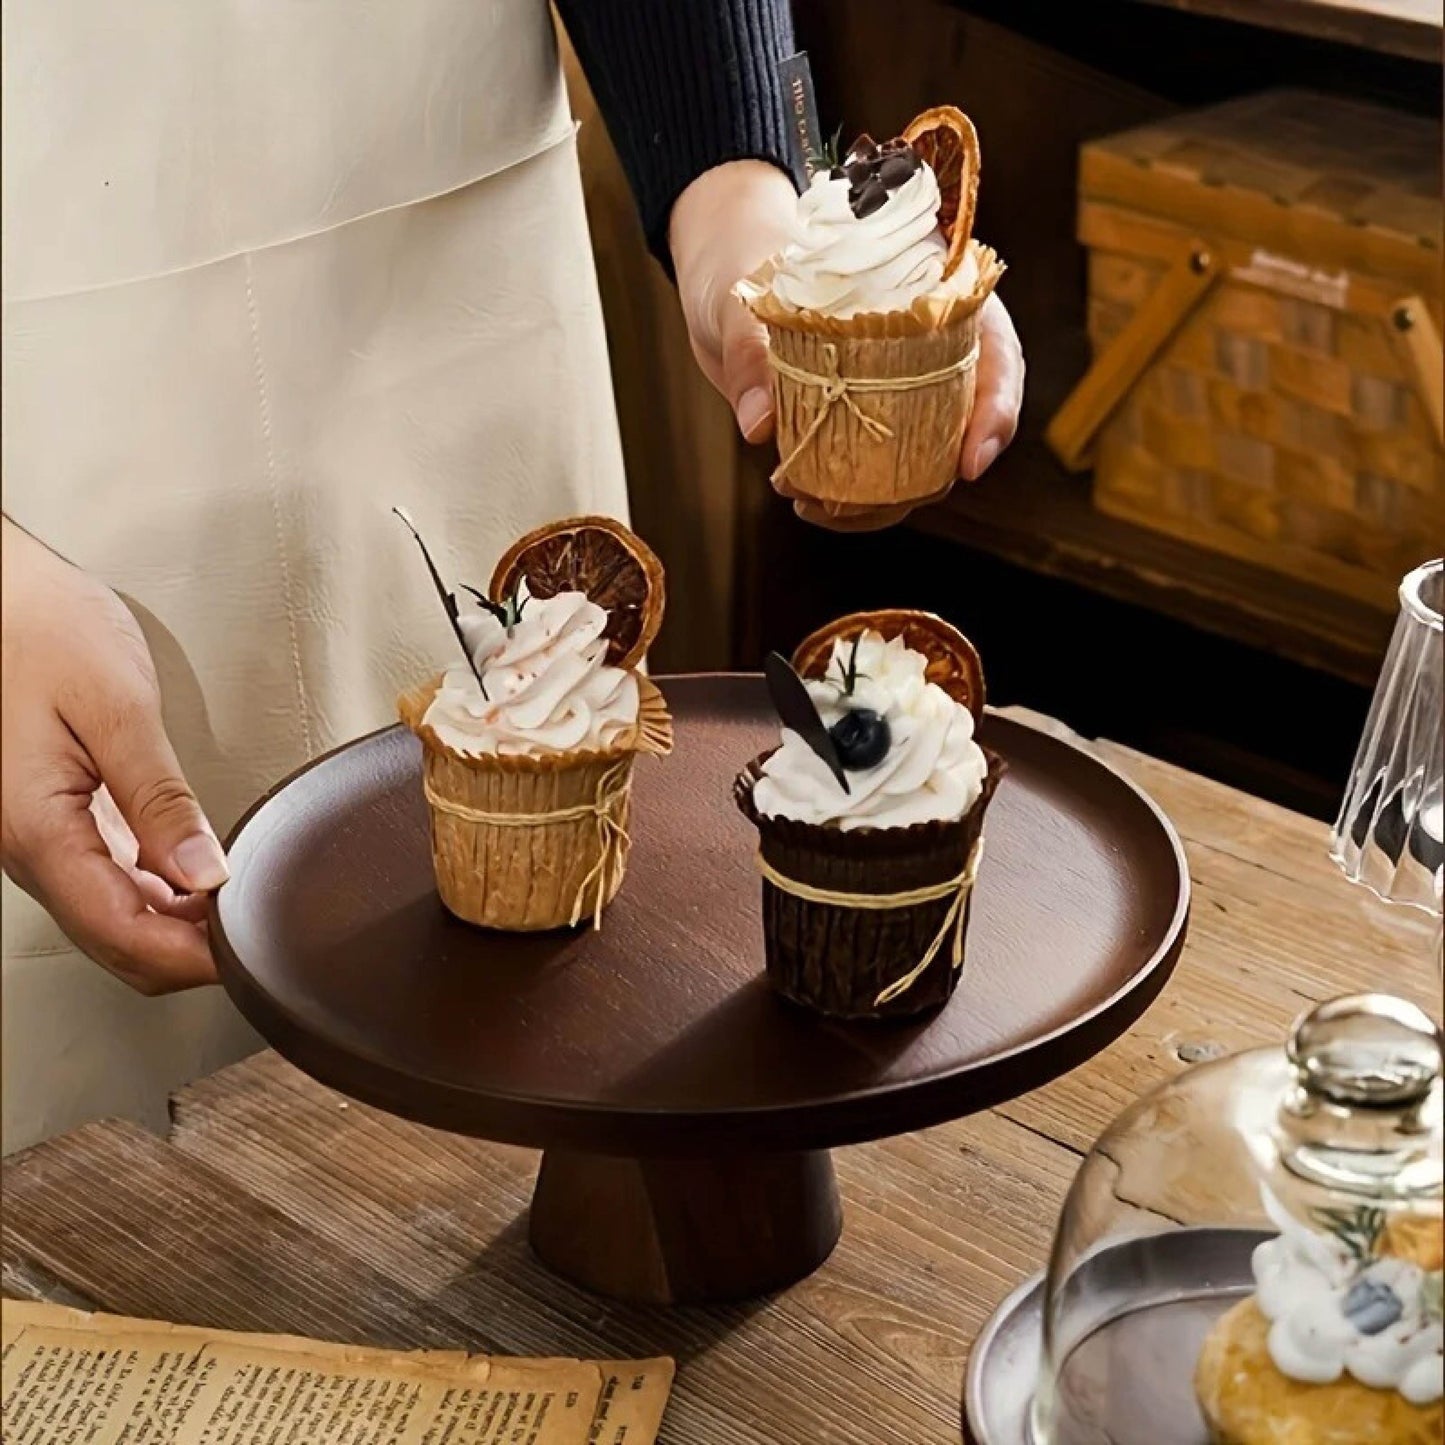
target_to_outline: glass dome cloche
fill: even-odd
[[[1193,1067],[1134,1104],[1100,1138],[1078,1172],[1064,1206],[1044,1286],[1040,1371],[1021,1445],[1438,1445],[1445,1437],[1442,1349],[1442,1110],[1442,1032],[1421,1009],[1387,995],[1363,994],[1327,1002],[1298,1019],[1285,1047],[1262,1048]]]

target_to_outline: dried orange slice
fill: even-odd
[[[961,262],[971,237],[980,174],[980,153],[976,131],[968,117],[955,106],[940,106],[929,109],[915,118],[902,133],[915,152],[934,172],[940,191],[939,223],[948,244],[948,255],[942,276],[949,277]]]
[[[973,644],[954,625],[933,614],[906,608],[853,613],[816,630],[797,647],[792,660],[795,669],[802,677],[822,678],[830,665],[835,641],[848,641],[868,629],[878,633],[886,641],[901,637],[905,645],[928,659],[924,676],[970,710],[977,722],[983,717],[985,689],[981,660]]]
[[[532,595],[544,599],[566,590],[580,591],[610,614],[604,636],[609,640],[608,661],[619,667],[636,667],[652,644],[661,625],[665,604],[665,585],[663,565],[650,547],[621,523],[603,516],[587,516],[558,521],[532,531],[513,544],[498,563],[489,586],[491,599],[500,602],[512,596],[523,576]]]

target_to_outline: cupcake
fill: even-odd
[[[1317,1211],[1313,1229],[1267,1194],[1264,1206],[1281,1233],[1257,1247],[1252,1260],[1256,1291],[1223,1314],[1206,1339],[1195,1373],[1195,1391],[1212,1440],[1218,1445],[1363,1445],[1437,1445],[1445,1436],[1445,1361],[1442,1357],[1442,1251],[1445,1235],[1439,1213],[1389,1215],[1377,1208]]]
[[[826,1016],[841,1019],[908,1017],[936,1009],[950,998],[960,975],[971,899],[983,852],[983,817],[1005,766],[974,739],[985,696],[978,654],[964,636],[944,620],[919,612],[889,611],[846,616],[805,640],[790,662],[773,653],[765,671],[783,726],[780,747],[753,760],[735,780],[735,801],[759,832],[766,968],[771,985],[787,999]]]
[[[794,239],[783,252],[738,285],[737,294],[768,327],[780,459],[772,481],[790,495],[811,499],[835,516],[937,499],[956,479],[962,438],[972,409],[982,306],[1004,271],[997,256],[971,237],[979,174],[979,148],[973,125],[963,113],[946,105],[920,114],[900,137],[880,145],[863,135],[838,164],[817,170],[799,200]]]
[[[650,549],[626,528],[606,518],[588,517],[553,523],[522,538],[501,558],[486,594],[464,586],[465,599],[447,590],[409,518],[399,512],[416,537],[463,653],[464,663],[399,698],[401,720],[423,743],[423,785],[430,814],[432,852],[440,899],[453,914],[469,923],[510,931],[548,930],[600,917],[621,886],[628,854],[631,780],[636,755],[670,752],[673,728],[662,695],[638,668],[661,623],[664,603],[663,567]]]

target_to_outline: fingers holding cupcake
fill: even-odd
[[[966,115],[947,105],[923,113],[899,137],[879,145],[864,135],[833,165],[818,168],[799,200],[793,239],[779,254],[740,284],[736,293],[767,329],[779,458],[771,480],[805,519],[848,531],[891,525],[916,507],[943,498],[959,476],[977,477],[1012,438],[1022,394],[1022,356],[1011,322],[993,292],[1005,267],[992,250],[971,236],[979,174],[978,139]]]

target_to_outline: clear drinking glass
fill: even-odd
[[[1442,712],[1445,708],[1445,622],[1441,622],[1445,593],[1445,567],[1435,558],[1406,576],[1399,589],[1401,608],[1332,839],[1331,855],[1352,882],[1363,883],[1384,899],[1417,907],[1438,917],[1442,911],[1442,866],[1445,862],[1445,738],[1442,734]]]

